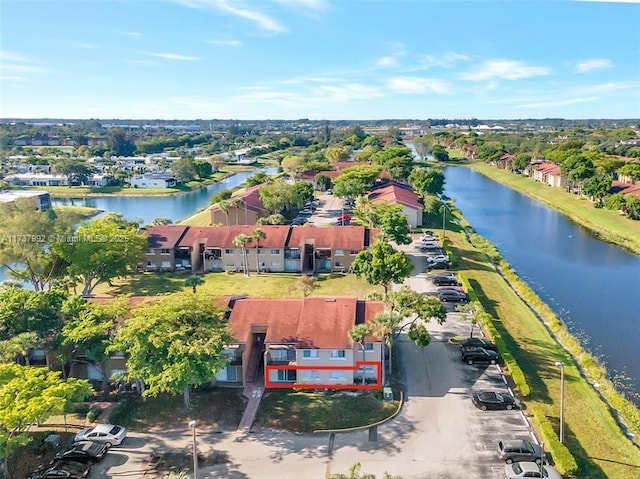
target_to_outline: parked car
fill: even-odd
[[[532,478],[555,479],[562,479],[562,477],[555,468],[549,465],[542,465],[543,471],[540,470],[541,466],[533,462],[518,462],[505,465],[505,474],[507,479]]]
[[[51,463],[41,466],[32,473],[28,475],[28,479],[50,479],[54,478],[59,479],[82,479],[87,477],[90,471],[89,465],[78,462],[70,461],[52,461]]]
[[[67,450],[55,455],[54,460],[68,460],[90,464],[101,461],[109,448],[106,444],[90,441],[81,441],[73,443]]]
[[[297,213],[300,216],[309,216],[313,214],[313,210],[309,208],[305,208]]]
[[[482,363],[497,364],[499,361],[499,356],[497,352],[489,350],[479,347],[461,347],[461,359],[471,365],[475,363]]]
[[[442,291],[451,290],[458,291],[464,293],[466,292],[462,286],[439,286],[436,291],[439,293]]]
[[[444,290],[438,292],[438,299],[442,302],[466,302],[470,301],[468,295],[464,292],[453,290]]]
[[[426,261],[431,263],[432,262],[444,262],[449,263],[450,259],[449,260],[449,256],[442,254],[437,254],[433,255],[427,255],[426,257]]]
[[[291,225],[302,225],[307,223],[308,222],[308,218],[304,217],[297,217],[292,220]]]
[[[471,337],[463,340],[459,343],[461,347],[481,347],[487,350],[497,351],[497,346],[492,342],[488,340],[481,338]]]
[[[537,464],[542,464],[542,449],[539,445],[534,444],[527,440],[505,440],[498,442],[498,454],[499,458],[509,464],[523,461],[528,462],[533,461]]]
[[[509,394],[491,391],[475,393],[472,397],[472,403],[481,410],[508,410],[517,409],[518,405],[513,397]]]
[[[346,214],[337,218],[337,221],[350,221],[352,220],[352,216],[348,214]]]
[[[351,224],[352,223],[348,220],[339,220],[339,221],[334,222],[335,226],[347,226]]]
[[[445,269],[449,269],[451,266],[449,262],[447,261],[435,261],[433,262],[428,262],[426,266],[426,271]]]
[[[419,240],[423,243],[440,243],[440,239],[434,236],[422,236]]]
[[[92,441],[102,443],[109,446],[121,444],[126,437],[126,429],[120,426],[108,424],[101,424],[84,429],[77,433],[74,439],[74,442],[85,441]]]
[[[326,192],[327,195],[332,195],[332,189],[327,189]]]
[[[456,278],[452,276],[446,275],[438,275],[432,277],[432,281],[434,285],[439,286],[446,286],[444,285],[453,286],[458,286],[458,282]]]

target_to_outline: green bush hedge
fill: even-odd
[[[109,416],[108,420],[110,424],[121,424],[126,422],[130,418],[132,411],[132,403],[129,398],[124,398],[113,408]]]
[[[554,463],[559,472],[564,475],[573,476],[578,472],[578,466],[573,456],[567,447],[559,441],[558,436],[551,423],[542,410],[537,404],[531,404],[529,408],[539,429],[546,453],[547,452],[551,454]]]
[[[89,423],[93,422],[99,417],[102,412],[102,408],[98,405],[93,405],[89,410],[86,415],[86,419]]]

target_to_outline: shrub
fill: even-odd
[[[578,471],[578,467],[575,459],[566,446],[560,442],[556,433],[551,423],[542,410],[537,404],[531,404],[530,408],[540,433],[546,451],[550,453],[553,459],[555,465],[561,474],[569,476],[574,476]]]
[[[124,398],[113,408],[109,416],[108,421],[111,424],[121,424],[126,422],[131,416],[133,408],[133,404],[129,398]]]
[[[73,407],[73,412],[75,413],[82,414],[86,414],[88,413],[90,409],[90,405],[87,403],[75,403]]]
[[[99,417],[102,412],[102,408],[98,405],[93,405],[89,410],[86,415],[86,418],[87,422],[93,422]]]

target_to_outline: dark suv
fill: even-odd
[[[460,347],[481,347],[487,350],[497,351],[497,347],[494,343],[485,339],[477,337],[471,337],[460,341]]]
[[[468,295],[464,292],[453,290],[442,290],[438,292],[438,297],[441,302],[466,302],[470,301]]]
[[[542,449],[539,445],[531,443],[527,440],[505,440],[498,443],[498,454],[500,459],[505,461],[508,465],[514,462],[531,462],[535,461],[537,464],[541,464],[542,460]]]
[[[433,284],[437,286],[457,286],[458,282],[456,278],[451,276],[445,275],[437,275],[439,276],[434,276],[432,279]]]
[[[471,365],[475,363],[482,363],[497,364],[499,361],[499,356],[497,352],[479,347],[461,347],[461,359]]]

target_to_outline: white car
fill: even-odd
[[[533,462],[518,462],[505,465],[505,472],[507,479],[531,478],[554,479],[562,479],[562,476],[552,466],[546,465],[542,466],[542,473],[541,470],[541,466]]]
[[[433,256],[428,256],[426,257],[426,261],[431,263],[438,262],[449,262],[450,258],[446,255],[431,255]]]
[[[126,437],[126,429],[120,426],[108,424],[102,424],[87,428],[86,428],[77,433],[74,439],[74,442],[83,441],[89,441],[98,442],[109,446],[120,445]]]

